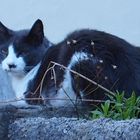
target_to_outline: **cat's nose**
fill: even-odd
[[[14,64],[8,64],[9,69],[16,68],[16,65]]]

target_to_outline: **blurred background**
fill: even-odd
[[[101,30],[118,36],[122,38],[135,45],[140,46],[140,28],[139,30],[140,24],[140,1],[138,0],[80,0],[24,0],[4,0],[0,2],[0,21],[5,25],[11,29],[16,30],[31,28],[32,25],[38,18],[42,20],[44,24],[45,33],[49,40],[55,43],[60,41],[69,33],[76,29],[89,28]],[[7,75],[0,69],[0,100],[9,99],[13,99],[14,95],[12,91],[8,80],[7,79]]]
[[[140,24],[140,1],[138,0],[108,0],[102,1],[104,0],[38,0],[40,1],[34,0],[16,0],[8,1],[10,0],[5,0],[0,2],[0,20],[7,26],[12,29],[18,30],[31,27],[35,20],[39,18],[43,20],[45,28],[45,33],[48,38],[53,42],[57,42],[61,40],[70,32],[76,29],[85,28],[91,28],[105,31],[116,35],[125,39],[131,43],[140,46],[140,28],[139,30]]]

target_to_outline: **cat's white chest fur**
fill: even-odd
[[[27,103],[25,102],[23,93],[26,91],[27,86],[24,81],[24,77],[15,77],[11,75],[11,77],[12,87],[15,94],[16,99],[17,101],[13,104],[23,105]]]
[[[17,99],[23,98],[23,94],[26,89],[27,85],[25,83],[24,77],[15,77],[11,76],[12,84],[13,89],[15,93]]]
[[[22,101],[19,101],[19,102],[23,104],[23,103],[27,103],[24,101],[24,94],[23,96],[24,92],[26,92],[30,79],[31,80],[34,78],[39,68],[40,64],[40,63],[32,69],[28,74],[25,75],[27,76],[18,77],[11,75],[12,87],[15,93],[15,95],[17,99],[18,100],[18,99],[22,99]]]

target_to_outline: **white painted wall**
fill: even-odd
[[[58,42],[64,38],[66,34],[75,29],[80,28],[88,28],[86,27],[102,30],[119,36],[123,38],[136,45],[140,45],[140,28],[139,30],[140,24],[140,0],[37,0],[4,0],[0,2],[0,20],[5,24],[11,28],[16,30],[24,28],[28,28],[32,25],[35,20],[39,18],[43,20],[45,27],[45,32],[49,39],[54,42]]]

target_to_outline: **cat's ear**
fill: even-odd
[[[2,22],[0,22],[0,42],[6,41],[10,36],[10,32],[11,32],[7,27],[2,24]]]
[[[28,42],[33,44],[37,44],[37,45],[42,43],[43,42],[44,34],[43,24],[41,20],[37,19],[39,20],[36,20],[36,21],[33,25],[30,31],[29,32],[28,36],[27,37]]]

